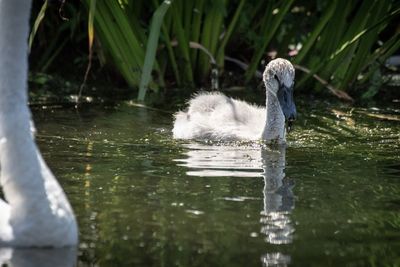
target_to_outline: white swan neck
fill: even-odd
[[[31,0],[0,0],[0,57],[1,62],[0,75],[0,107],[4,110],[19,108],[23,104],[27,103],[27,76],[28,64],[27,60],[28,46],[27,37],[29,33],[29,19]]]
[[[267,88],[266,93],[266,120],[264,129],[262,135],[262,139],[268,143],[276,143],[278,144],[285,143],[285,118],[276,95],[274,94]]]
[[[27,72],[28,68],[27,57],[28,50],[27,39],[29,28],[30,1],[24,0],[0,0],[0,107],[0,146],[2,153],[0,154],[1,164],[1,181],[7,200],[12,201],[12,196],[9,200],[9,188],[8,183],[12,183],[14,188],[16,187],[24,193],[29,187],[24,185],[28,180],[23,177],[27,175],[25,172],[29,171],[32,176],[40,176],[37,159],[35,163],[31,155],[36,155],[35,150],[35,146],[30,133],[30,113],[27,106]]]
[[[0,241],[0,245],[25,246],[64,246],[77,244],[77,228],[75,218],[69,203],[62,189],[45,163],[33,139],[31,131],[31,114],[27,105],[28,42],[31,0],[0,0],[0,167],[0,181],[7,203],[2,202],[3,206],[8,204],[9,210],[3,207],[2,211],[7,210],[7,214],[0,214]],[[5,229],[5,222],[9,227]]]

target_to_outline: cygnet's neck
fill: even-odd
[[[279,103],[277,96],[275,95],[267,89],[266,96],[266,120],[264,129],[262,135],[262,140],[268,143],[275,144],[281,144],[285,143],[285,118]]]

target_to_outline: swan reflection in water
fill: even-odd
[[[260,214],[260,218],[261,228],[260,233],[264,236],[267,243],[275,245],[286,244],[292,243],[293,237],[294,227],[291,220],[290,215],[294,207],[294,198],[292,190],[294,183],[285,177],[285,169],[286,161],[285,159],[286,147],[282,145],[273,148],[261,145],[244,146],[220,145],[209,145],[198,143],[193,143],[184,145],[188,150],[183,153],[187,158],[175,160],[178,166],[183,166],[188,168],[186,174],[190,176],[211,177],[221,176],[238,177],[263,177],[264,181],[263,196],[263,209]],[[277,252],[273,252],[262,255],[261,260],[264,266],[289,264],[291,260],[290,256]]]
[[[262,150],[262,163],[264,182],[264,188],[263,192],[264,196],[264,209],[262,213],[261,223],[264,225],[261,230],[262,233],[266,235],[266,242],[273,244],[288,244],[292,242],[292,236],[294,229],[289,216],[294,207],[294,197],[292,191],[293,183],[290,179],[285,179],[285,148],[283,147],[269,150]]]
[[[71,267],[76,266],[77,254],[77,249],[73,247],[69,247],[65,248],[0,248],[0,266],[21,267],[31,267],[35,266],[48,267]]]

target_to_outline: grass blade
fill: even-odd
[[[98,0],[91,0],[89,9],[88,26],[88,46],[89,52],[88,59],[88,63],[82,84],[80,85],[76,106],[77,108],[80,104],[81,97],[82,95],[83,89],[86,83],[91,67],[92,61],[93,51],[94,29],[94,17],[96,9],[96,1]]]
[[[299,53],[296,57],[294,61],[297,64],[299,64],[309,51],[312,46],[315,42],[323,29],[331,18],[334,13],[337,4],[337,0],[333,0],[331,4],[327,9],[327,10],[308,38],[306,43],[304,44]]]
[[[158,42],[161,26],[164,16],[171,4],[172,0],[165,0],[155,12],[153,16],[150,28],[150,33],[147,44],[146,49],[146,53],[142,71],[142,74],[140,82],[138,97],[138,101],[144,101],[146,93],[151,77],[151,73],[154,64]]]
[[[272,19],[271,17],[272,22],[265,25],[261,34],[265,37],[261,46],[256,52],[251,61],[249,68],[245,74],[245,81],[248,82],[251,80],[258,67],[260,61],[265,52],[265,50],[276,32],[282,21],[292,5],[295,0],[289,0],[287,1],[282,1],[280,7],[276,9],[278,12]],[[271,16],[271,14],[266,14],[266,16]]]
[[[237,24],[238,19],[241,13],[243,8],[246,1],[247,0],[241,0],[231,20],[226,32],[220,45],[219,46],[216,58],[217,58],[217,63],[219,67],[223,68],[224,62],[225,48],[232,34],[234,29]]]
[[[173,25],[174,32],[175,32],[178,43],[178,47],[180,50],[182,58],[179,60],[178,58],[178,62],[180,61],[181,62],[180,66],[183,70],[184,78],[184,82],[190,85],[193,85],[194,80],[193,79],[193,75],[192,68],[189,56],[189,41],[188,41],[183,28],[182,23],[178,18],[180,18],[179,9],[178,5],[173,5],[172,10],[173,11],[172,15],[174,16]]]
[[[32,44],[35,36],[40,24],[45,16],[45,14],[48,4],[48,0],[45,0],[36,18],[31,32],[29,36],[29,40],[28,42],[29,46],[29,51],[31,50]]]

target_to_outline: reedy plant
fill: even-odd
[[[398,6],[394,5],[394,1],[385,1],[367,0],[361,2],[361,7],[357,6],[358,1],[332,1],[329,7],[322,11],[321,19],[312,32],[310,32],[299,53],[294,60],[295,63],[305,66],[321,76],[332,83],[336,87],[345,90],[354,85],[357,80],[377,58],[378,53],[380,56],[380,60],[383,61],[390,55],[387,51],[393,51],[399,48],[400,43],[394,41],[395,36],[399,34],[397,33],[387,41],[380,44],[379,34],[388,27],[388,23],[400,14],[400,10]],[[310,75],[304,75],[298,84],[300,87],[305,86],[305,82],[309,81]]]
[[[319,89],[311,78],[315,73],[336,87],[345,90],[352,86],[366,82],[380,65],[375,62],[382,62],[400,48],[399,32],[387,33],[389,26],[400,17],[400,5],[394,0],[339,1],[341,0],[311,2],[298,0],[278,1],[232,0],[174,0],[169,7],[164,0],[141,1],[125,0],[97,1],[94,13],[94,25],[98,46],[122,75],[130,87],[141,87],[139,100],[144,100],[147,87],[157,90],[158,86],[165,87],[164,80],[167,76],[169,86],[188,87],[202,85],[209,79],[211,66],[210,57],[215,58],[218,68],[224,70],[225,54],[233,56],[226,51],[232,48],[240,52],[244,46],[246,52],[237,56],[249,63],[244,75],[244,83],[250,82],[271,50],[275,49],[280,57],[290,58],[288,44],[301,45],[299,53],[291,58],[300,68],[310,70],[307,74],[299,75],[297,86],[303,88]],[[93,0],[82,1],[88,9]],[[38,29],[36,23],[33,33]],[[43,12],[38,17],[42,18]]]

